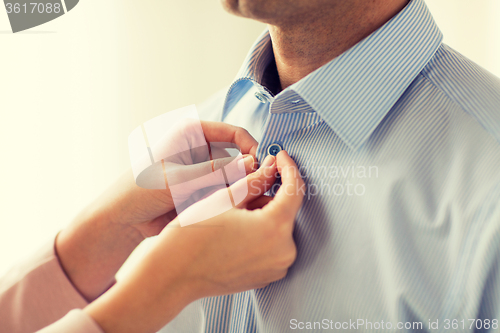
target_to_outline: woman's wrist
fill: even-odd
[[[83,310],[107,333],[126,333],[130,332],[139,333],[156,332],[178,315],[184,307],[202,296],[200,292],[200,283],[189,278],[186,274],[188,264],[184,259],[177,256],[164,257],[166,253],[174,254],[174,251],[164,251],[165,239],[160,239],[155,247],[151,251],[136,267],[131,273],[118,282],[113,287]]]
[[[146,286],[139,284],[122,285],[122,281],[119,281],[116,285],[95,301],[87,306],[84,310],[102,329],[106,333],[151,333],[156,332],[172,320],[189,304],[196,299],[186,298],[186,291],[183,295],[182,290],[188,291],[173,282],[162,291],[163,295],[149,293]]]
[[[108,213],[87,209],[77,216],[71,225],[60,232],[56,239],[55,248],[63,269],[77,290],[90,302],[97,298],[113,284],[115,274],[131,253],[143,239],[142,235],[135,229],[129,226],[113,223],[108,217]]]

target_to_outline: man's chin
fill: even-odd
[[[269,16],[273,17],[272,13],[267,12],[270,3],[263,2],[262,0],[220,0],[223,7],[226,11],[234,15],[238,16],[252,19],[265,22],[268,17]],[[275,0],[263,0],[272,2]]]
[[[228,12],[234,15],[241,16],[243,16],[240,9],[240,5],[239,0],[220,0],[221,3],[223,8]]]

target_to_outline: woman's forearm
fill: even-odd
[[[106,211],[101,211],[89,208],[78,215],[70,226],[60,232],[56,240],[56,251],[62,266],[68,277],[81,294],[90,302],[94,300],[113,284],[115,274],[131,253],[143,239],[142,235],[135,229],[128,226],[111,222]]]
[[[127,278],[121,280],[102,296],[83,310],[107,333],[151,333],[156,332],[173,319],[187,305],[199,297],[199,292],[197,288],[197,284],[190,280],[182,271],[184,264],[180,256],[165,256],[165,253],[155,252],[146,257]],[[165,265],[157,265],[161,261]]]

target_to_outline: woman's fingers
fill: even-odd
[[[246,209],[249,210],[261,209],[262,208],[274,199],[272,197],[264,195],[250,202],[246,205]]]
[[[259,169],[245,178],[237,182],[230,187],[233,197],[238,198],[238,200],[235,199],[238,208],[245,208],[247,204],[260,197],[271,188],[275,181],[276,177],[276,165],[274,156],[268,155]]]
[[[243,128],[231,125],[225,123],[205,121],[201,121],[201,125],[207,142],[224,142],[233,143],[237,145],[241,150],[241,154],[250,154],[254,156],[256,155],[257,148],[258,144],[256,140]]]
[[[167,163],[165,169],[167,181],[170,188],[176,185],[183,184],[185,188],[193,191],[211,186],[220,185],[231,184],[244,177],[248,174],[254,171],[255,165],[255,159],[250,155],[242,155],[244,156],[228,157],[190,165],[182,165]]]
[[[255,171],[256,164],[255,159],[251,154],[247,154],[242,156],[222,158],[210,161],[212,164],[212,169],[215,171],[219,170],[223,168],[226,175],[228,179],[228,184],[232,184],[243,177]],[[242,166],[244,166],[245,173],[241,172],[243,171]]]
[[[230,157],[234,157],[225,149],[224,148],[211,145],[211,159],[214,160],[222,158]]]
[[[301,206],[304,194],[305,194],[305,187],[297,166],[286,151],[281,151],[277,156],[276,160],[277,168],[281,176],[282,184],[273,200],[262,209],[265,211],[277,215],[287,217],[293,221],[294,218]]]

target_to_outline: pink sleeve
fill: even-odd
[[[74,287],[64,272],[54,251],[54,241],[44,247],[34,256],[10,270],[6,275],[0,278],[0,326],[3,332],[15,333],[34,332],[60,319],[73,309],[80,309],[89,304]],[[94,329],[87,332],[101,332]],[[75,320],[72,314],[69,320]],[[80,311],[80,316],[84,313]]]

